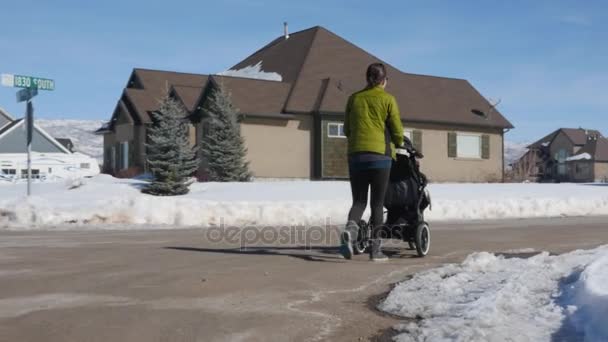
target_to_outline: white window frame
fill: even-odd
[[[346,138],[346,136],[344,133],[344,123],[332,122],[328,122],[327,125],[327,137],[332,138]],[[330,127],[332,127],[333,126],[337,126],[338,132],[338,134],[336,135],[330,133]]]
[[[483,147],[482,135],[481,134],[465,132],[456,132],[456,157],[462,159],[477,159],[481,160],[483,155],[482,151]],[[460,146],[464,145],[459,143],[459,138],[461,137],[474,137],[478,139],[479,144],[479,148],[478,155],[472,156],[474,155],[461,155]]]

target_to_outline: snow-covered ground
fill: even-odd
[[[194,183],[188,195],[173,197],[156,197],[140,193],[139,189],[144,185],[145,181],[129,179],[118,179],[105,175],[98,175],[75,187],[72,181],[33,184],[32,198],[25,199],[26,184],[0,183],[0,226],[16,229],[31,228],[50,225],[62,225],[67,222],[81,224],[128,224],[137,228],[149,228],[153,225],[163,225],[164,229],[179,226],[206,227],[223,223],[227,225],[309,225],[344,224],[351,201],[349,183],[337,181],[302,181],[235,183]],[[433,201],[432,211],[427,211],[428,221],[598,215],[608,215],[608,186],[604,184],[587,185],[579,184],[432,184],[430,190]]]
[[[529,258],[510,258],[485,252],[471,254],[461,265],[449,265],[415,274],[413,278],[397,285],[379,306],[380,310],[411,319],[395,328],[401,333],[396,337],[398,341],[608,341],[608,326],[605,321],[608,316],[608,245],[591,250],[581,250],[553,257],[545,252]]]
[[[38,119],[35,123],[55,138],[68,138],[72,140],[76,151],[83,153],[97,159],[100,164],[103,160],[103,136],[93,134],[94,131],[101,127],[105,121],[101,120],[79,120],[57,119]]]

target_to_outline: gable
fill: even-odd
[[[13,121],[12,117],[2,109],[0,107],[0,128],[1,128],[6,125]]]
[[[550,144],[550,156],[555,157],[562,149],[566,150],[567,156],[572,156],[574,153],[574,148],[575,146],[568,136],[561,129],[553,138]]]
[[[0,153],[27,153],[26,138],[27,138],[26,125],[22,119],[20,122],[0,136]],[[45,134],[39,127],[35,126],[32,139],[32,151],[42,153],[69,153],[63,147],[52,138]]]

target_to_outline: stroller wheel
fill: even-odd
[[[428,223],[422,222],[416,227],[415,242],[415,246],[419,257],[423,257],[427,255],[430,248],[430,229]]]
[[[412,250],[416,249],[416,246],[414,242],[412,241],[408,241],[409,249]]]
[[[358,237],[356,241],[353,241],[353,253],[357,255],[366,253],[366,249],[367,251],[369,237],[368,226],[367,222],[366,222],[362,220],[359,223],[359,232]]]

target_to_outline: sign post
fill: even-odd
[[[31,192],[31,181],[32,177],[31,162],[31,146],[33,138],[34,122],[33,112],[34,112],[32,100],[38,93],[38,90],[46,90],[50,91],[54,90],[55,85],[53,80],[29,76],[6,74],[2,74],[0,77],[0,81],[3,86],[20,88],[24,88],[17,92],[17,103],[26,102],[26,112],[27,138],[27,195],[30,196]]]

